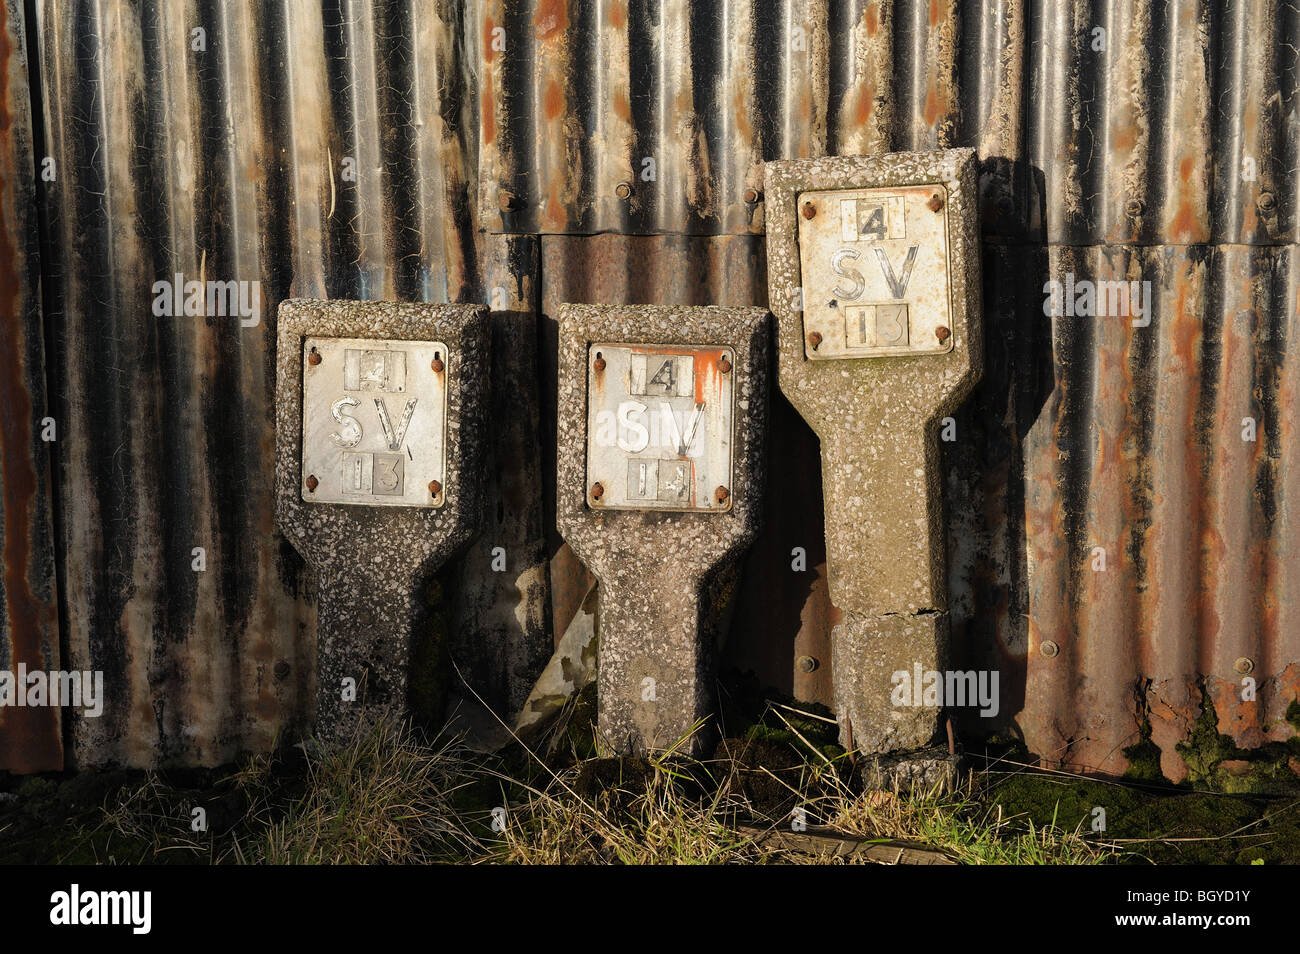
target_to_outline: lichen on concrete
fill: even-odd
[[[709,577],[740,554],[757,533],[763,480],[762,455],[766,428],[770,322],[766,310],[715,307],[599,306],[565,304],[560,311],[557,453],[557,523],[567,542],[599,580],[598,728],[605,746],[614,751],[671,748],[712,713],[711,648],[703,638],[704,586]],[[678,513],[625,510],[595,510],[588,506],[585,473],[587,442],[587,348],[600,340],[631,344],[726,345],[735,351],[731,508],[718,513]],[[706,725],[682,750],[696,753],[708,745],[712,729]],[[652,699],[642,692],[645,679],[654,679]]]
[[[766,165],[769,300],[778,325],[779,387],[821,439],[830,595],[842,618],[831,634],[836,703],[843,743],[871,753],[918,747],[929,743],[938,725],[935,708],[894,708],[889,699],[893,672],[942,667],[947,637],[945,551],[937,431],[941,418],[952,413],[977,382],[982,364],[977,162],[973,149],[776,161]],[[898,187],[941,182],[946,188],[952,350],[945,353],[810,361],[806,358],[797,218],[801,193],[808,191]]]
[[[472,536],[479,517],[481,449],[489,358],[487,309],[483,306],[295,299],[281,303],[278,314],[276,416],[276,509],[279,528],[317,574],[319,598],[317,641],[317,736],[334,737],[378,720],[385,709],[406,710],[411,641],[425,614],[420,588],[429,575]],[[443,506],[436,508],[376,507],[308,502],[301,499],[302,387],[302,340],[309,336],[438,341],[447,343],[447,448]],[[357,702],[343,702],[340,690],[344,678],[357,680]]]

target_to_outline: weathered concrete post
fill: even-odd
[[[282,532],[319,575],[316,732],[323,738],[339,738],[358,724],[372,724],[385,709],[405,711],[411,643],[421,619],[419,588],[424,579],[470,538],[478,520],[482,433],[489,359],[487,310],[483,306],[291,300],[279,305],[277,353],[277,515]]]
[[[710,307],[596,306],[565,304],[559,318],[557,521],[561,533],[599,581],[598,722],[603,744],[615,752],[673,749],[696,753],[709,744],[712,727],[699,727],[712,713],[711,650],[702,637],[704,581],[739,555],[756,534],[762,481],[761,457],[766,425],[769,319],[765,310]]]
[[[832,661],[843,744],[869,753],[918,748],[932,740],[940,708],[895,704],[896,673],[943,671],[947,653],[946,560],[937,439],[943,420],[973,388],[982,366],[976,160],[973,149],[772,162],[766,168],[769,297],[778,325],[780,388],[821,439],[830,593],[841,619],[832,631]]]

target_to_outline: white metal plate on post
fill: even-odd
[[[592,509],[618,509],[719,512],[730,509],[733,432],[734,351],[720,346],[594,344],[588,349],[587,500]]]
[[[312,502],[380,506],[440,507],[444,502],[447,382],[451,361],[446,345],[438,342],[335,338],[306,338],[303,345],[303,432],[301,483],[302,500]]]
[[[906,187],[804,192],[797,198],[805,355],[810,360],[944,353],[953,349],[947,232],[947,190],[941,183]]]

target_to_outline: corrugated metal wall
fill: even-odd
[[[498,407],[522,423],[499,439],[487,533],[443,582],[458,593],[453,651],[474,685],[500,707],[515,705],[587,583],[553,532],[554,308],[561,301],[766,303],[761,162],[775,158],[971,145],[982,155],[987,369],[947,449],[954,634],[959,659],[1000,666],[1005,723],[1051,764],[1118,772],[1146,717],[1171,778],[1187,772],[1173,747],[1197,717],[1205,683],[1224,731],[1246,746],[1290,734],[1278,717],[1300,687],[1300,631],[1287,598],[1295,571],[1295,373],[1286,360],[1300,298],[1296,269],[1300,12],[1282,2],[942,2],[938,0],[437,0],[433,2],[32,2],[26,32],[32,63],[25,70],[18,2],[9,0],[7,168],[26,170],[47,154],[58,164],[55,182],[39,182],[48,381],[55,399],[58,551],[64,665],[106,669],[113,690],[103,719],[73,721],[69,757],[78,764],[221,761],[307,718],[313,650],[312,581],[272,529],[270,396],[275,304],[286,295],[488,301],[498,310],[497,358],[507,359]],[[772,446],[783,448],[764,534],[746,561],[726,658],[806,698],[831,699],[816,438],[779,401]],[[1151,280],[1152,324],[1044,317],[1042,283],[1065,274]],[[153,316],[152,282],[175,275],[261,281],[262,322]],[[513,572],[484,583],[488,551],[500,544],[519,557]],[[1247,658],[1261,687],[1257,703],[1240,703],[1234,664]],[[42,750],[5,714],[0,753]],[[21,115],[29,80],[38,104],[34,149],[23,146]],[[31,254],[7,270],[25,302],[35,302]],[[9,645],[33,646],[30,628],[6,602]],[[20,208],[33,187],[6,176],[5,199]],[[29,304],[24,360],[42,361]],[[19,249],[32,227],[5,215],[6,233]],[[813,570],[790,573],[791,547],[805,546]],[[28,372],[26,394],[39,407],[45,373]],[[825,661],[813,674],[795,671],[798,654]],[[1258,441],[1240,439],[1243,417],[1258,421]],[[193,547],[206,548],[207,571],[191,570]],[[1107,570],[1092,572],[1093,547],[1107,549]]]

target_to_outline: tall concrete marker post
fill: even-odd
[[[705,585],[709,577],[737,558],[757,533],[763,472],[762,455],[766,429],[770,318],[765,310],[712,307],[600,306],[565,304],[559,318],[557,465],[557,523],[565,539],[598,579],[598,727],[604,748],[621,753],[669,749],[697,755],[713,740],[712,648],[705,634]]]
[[[429,575],[470,538],[478,522],[489,349],[488,311],[484,306],[308,300],[288,300],[279,306],[277,351],[277,517],[285,536],[319,575],[316,735],[330,740],[377,721],[385,710],[405,712],[411,647],[422,618],[419,588]]]
[[[938,439],[943,420],[973,388],[982,369],[981,298],[976,158],[972,149],[779,161],[766,164],[767,240],[770,306],[778,321],[779,387],[820,438],[831,602],[841,614],[832,631],[832,661],[837,714],[845,747],[872,754],[914,750],[932,741],[941,708],[899,697],[900,674],[943,672],[947,663],[946,560]]]

